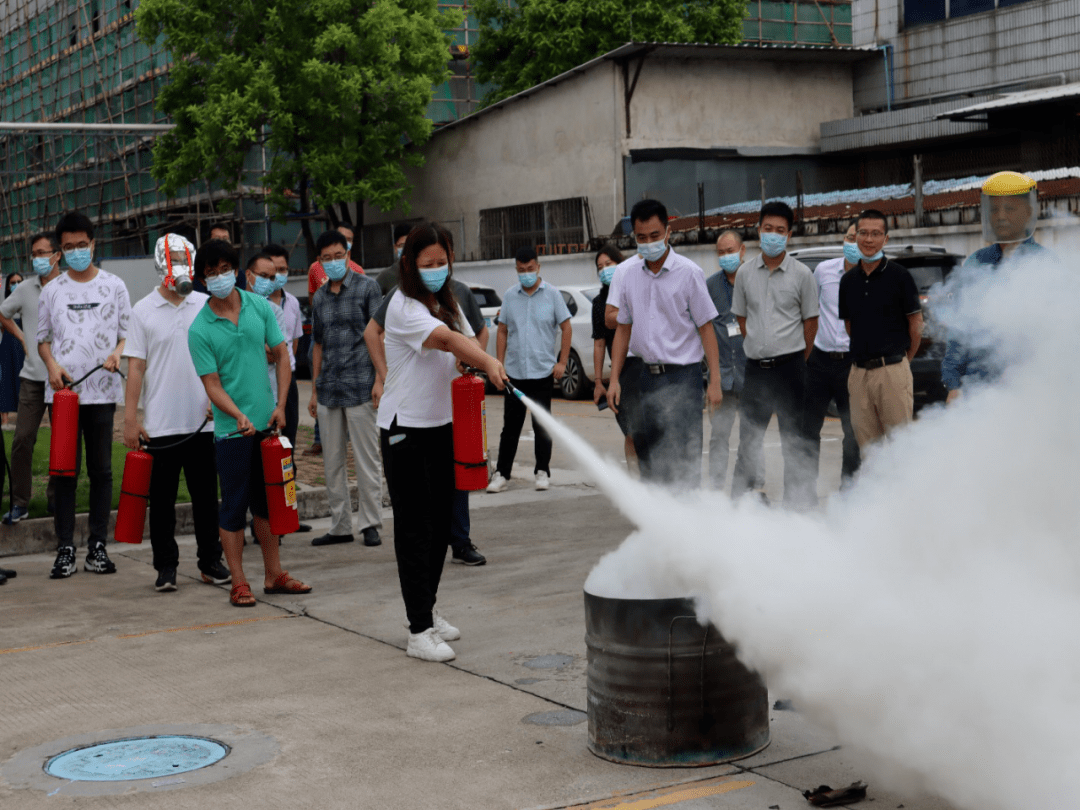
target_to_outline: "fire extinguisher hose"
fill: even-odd
[[[104,368],[104,364],[99,364],[92,369],[76,381],[67,382],[64,386],[70,389],[84,381],[92,374],[101,369]],[[120,374],[121,378],[126,380],[125,375],[118,370],[114,373]]]
[[[149,450],[158,450],[171,449],[179,446],[190,440],[196,435],[198,435],[210,420],[209,414],[204,420],[202,424],[197,428],[195,432],[176,442],[170,444],[151,447],[148,442],[140,442],[142,447]]]

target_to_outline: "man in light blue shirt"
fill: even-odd
[[[563,377],[571,345],[570,313],[561,292],[540,279],[537,253],[531,248],[521,248],[516,255],[517,284],[506,291],[499,317],[497,336],[497,359],[503,363],[512,386],[549,411],[554,381]],[[526,410],[525,406],[508,389],[505,398],[503,427],[500,439],[497,469],[488,487],[488,492],[502,492],[509,481]],[[534,418],[533,425],[535,440],[535,488],[545,491],[549,486],[552,440]],[[561,341],[557,359],[555,347],[557,339]]]

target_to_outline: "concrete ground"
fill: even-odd
[[[406,634],[392,546],[392,520],[386,511],[382,547],[351,544],[314,549],[305,534],[287,538],[281,554],[288,570],[315,587],[307,597],[264,596],[250,611],[230,607],[227,590],[198,582],[192,537],[182,537],[179,591],[156,594],[149,546],[110,546],[119,571],[108,577],[80,571],[70,580],[50,581],[51,553],[2,559],[19,573],[0,590],[0,806],[29,810],[40,807],[269,808],[560,808],[790,808],[808,806],[800,793],[825,783],[837,788],[861,778],[856,752],[836,747],[836,740],[793,710],[771,710],[772,745],[751,758],[716,767],[653,769],[612,764],[587,752],[587,723],[557,726],[530,723],[537,713],[587,709],[582,583],[596,561],[625,537],[632,527],[576,472],[564,450],[556,446],[552,490],[540,494],[519,477],[505,494],[473,496],[473,539],[490,564],[475,568],[446,564],[439,607],[463,631],[452,664],[422,663],[405,657]],[[105,783],[68,782],[41,773],[46,757],[92,741],[168,731],[205,731],[235,747],[218,765],[169,779]],[[622,442],[612,417],[585,403],[556,402],[553,411],[605,452],[619,456]],[[938,798],[896,794],[871,783],[869,795],[880,809],[947,810]],[[839,423],[829,419],[823,451],[822,492],[836,490],[839,462]],[[779,485],[779,451],[775,428],[766,436],[770,491]],[[496,448],[502,405],[493,397],[488,406],[490,444]],[[256,548],[248,546],[247,571],[255,583],[261,568]],[[519,472],[531,473],[531,445],[521,443]],[[315,534],[328,530],[329,519],[315,521]]]

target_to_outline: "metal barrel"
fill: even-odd
[[[706,766],[743,758],[762,750],[770,741],[767,689],[761,676],[747,669],[736,657],[733,648],[713,626],[703,627],[698,623],[691,599],[628,600],[602,597],[584,593],[586,619],[588,728],[588,748],[595,755],[615,762],[654,767]]]

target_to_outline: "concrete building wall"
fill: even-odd
[[[855,0],[853,8],[853,41],[857,45],[890,43],[893,49],[892,74],[894,104],[903,104],[942,96],[998,89],[1021,89],[1025,86],[1043,86],[1080,80],[1080,51],[1075,47],[1080,30],[1080,0],[1031,0],[1012,6],[928,24],[904,28],[902,0]],[[859,71],[855,79],[855,106],[857,110],[883,108],[886,97],[884,61],[866,71]]]
[[[816,151],[820,140],[820,122],[852,116],[852,65],[815,61],[811,55],[806,61],[730,60],[646,60],[631,102],[631,133],[625,148],[629,150],[648,148],[684,148],[761,149],[770,147],[803,153]]]
[[[621,89],[617,90],[615,66],[606,63],[519,101],[436,134],[423,148],[425,166],[411,171],[408,178],[413,185],[410,216],[440,219],[450,225],[455,234],[462,233],[463,244],[455,246],[460,258],[479,256],[479,210],[579,196],[587,196],[598,229],[608,230],[621,212],[621,153],[617,144],[616,118],[621,104]],[[366,224],[405,219],[402,211],[385,213],[366,209]]]

